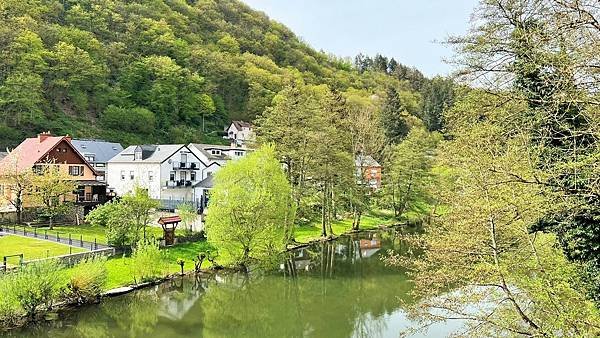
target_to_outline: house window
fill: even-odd
[[[187,163],[187,154],[183,153],[181,155],[181,162],[183,163]]]
[[[170,181],[175,181],[175,177],[176,175],[175,171],[171,171],[170,174]]]
[[[93,155],[86,155],[85,157],[86,161],[90,162],[94,162],[95,160],[95,156]]]
[[[83,176],[84,172],[84,167],[82,166],[69,166],[69,175],[74,176]]]
[[[154,175],[153,171],[149,171],[148,174],[149,183],[150,181],[151,183],[154,179]]]
[[[98,167],[104,167],[107,165],[104,163],[96,163],[95,166]]]
[[[142,152],[140,151],[135,151],[134,156],[134,160],[142,160]]]
[[[217,149],[213,149],[212,151],[211,149],[211,154],[214,155],[220,155],[221,153],[221,151]]]
[[[192,181],[196,181],[196,172],[192,171],[190,174],[190,180]]]
[[[122,170],[120,174],[121,174],[121,180],[125,180],[125,175],[126,175],[124,170]]]
[[[208,177],[212,176],[212,172],[207,172],[207,177]]]
[[[134,172],[135,171],[131,171],[129,172],[130,180],[134,180],[135,177]]]
[[[180,174],[180,180],[182,181],[186,181],[187,179],[187,172],[183,171],[181,171]]]
[[[105,176],[103,175],[98,175],[97,177],[97,181],[105,181]]]
[[[235,154],[237,156],[243,156],[244,154],[244,153],[240,151],[236,151]]]

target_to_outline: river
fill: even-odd
[[[387,267],[380,258],[390,250],[407,254],[408,246],[394,235],[393,231],[380,231],[340,237],[337,241],[322,243],[294,251],[293,258],[281,263],[277,270],[269,273],[253,272],[249,274],[226,273],[180,278],[126,295],[104,300],[101,304],[82,307],[61,313],[57,319],[24,328],[10,334],[15,337],[88,337],[92,338],[111,337],[162,337],[166,338],[191,337],[398,337],[401,331],[414,324],[407,317],[401,305],[415,302],[410,296],[412,284],[405,271],[395,267]],[[428,331],[412,337],[442,337],[459,328],[454,322],[432,327]]]

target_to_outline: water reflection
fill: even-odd
[[[107,300],[98,306],[89,306],[63,315],[63,319],[14,333],[19,336],[40,337],[273,337],[397,337],[401,329],[410,324],[400,307],[400,299],[410,303],[411,283],[403,271],[385,266],[379,257],[388,251],[405,252],[408,248],[390,232],[375,232],[358,236],[344,237],[335,242],[322,243],[295,251],[281,264],[279,271],[271,273],[223,274],[179,279],[128,295]]]

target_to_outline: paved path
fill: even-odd
[[[23,228],[4,227],[0,226],[0,234],[16,235],[21,236],[43,240],[75,247],[82,248],[89,250],[94,250],[107,249],[112,247],[105,244],[90,242],[81,240],[79,236],[73,235],[70,241],[68,234],[60,234],[57,236],[56,232],[52,231],[47,233],[47,235],[41,231],[36,233],[31,231],[25,230],[24,232]]]

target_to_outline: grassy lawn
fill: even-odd
[[[386,212],[378,211],[374,211],[362,216],[361,220],[360,229],[365,230],[374,229],[381,225],[392,225],[395,221],[392,215]],[[321,226],[319,222],[314,222],[309,225],[297,227],[295,231],[295,240],[301,243],[307,243],[321,237]],[[332,224],[333,231],[337,235],[339,235],[350,230],[352,226],[352,219],[346,219],[344,220],[337,221]]]
[[[13,235],[8,235],[0,237],[0,259],[5,256],[10,255],[24,253],[24,260],[29,260],[56,256],[69,254],[70,250],[69,246],[51,242],[44,240],[40,240]],[[18,263],[18,257],[14,257],[7,260],[13,264]],[[86,251],[76,247],[72,247],[72,253]]]
[[[48,227],[36,227],[38,234],[42,235],[46,231],[48,231],[49,236],[55,236],[58,231],[61,237],[67,237],[70,233],[73,240],[79,240],[81,235],[84,241],[92,242],[96,239],[98,243],[107,244],[105,228],[92,226],[85,224],[78,226],[55,226],[53,230],[49,230]],[[159,227],[150,226],[146,228],[148,234],[157,238],[161,238],[163,235],[163,230]],[[25,226],[26,231],[30,232],[34,232],[34,227]],[[183,235],[183,230],[177,228],[176,235]],[[22,230],[24,226],[16,226],[17,231]]]
[[[167,264],[165,274],[172,274],[180,272],[180,266],[176,263],[179,258],[185,260],[184,271],[190,271],[194,269],[194,260],[201,250],[207,249],[210,245],[205,241],[200,241],[181,244],[170,247],[163,250]],[[115,256],[107,261],[108,279],[107,289],[114,288],[125,285],[133,284],[134,280],[133,276],[132,259],[127,256]],[[203,261],[203,268],[207,268],[211,264],[207,261]],[[224,259],[218,259],[223,264]]]

